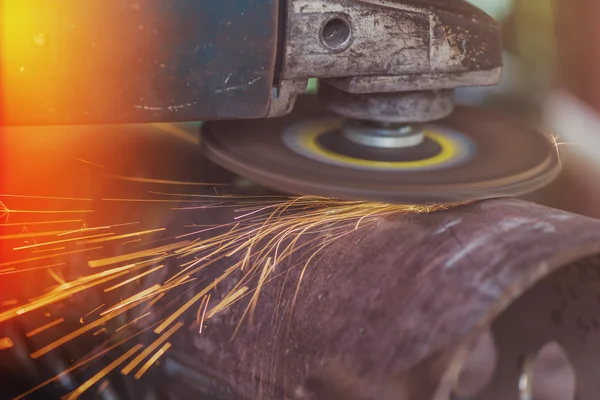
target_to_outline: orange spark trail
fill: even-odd
[[[160,283],[153,286],[147,289],[137,293],[134,295],[118,303],[112,307],[105,311],[99,314],[103,316],[116,311],[133,303],[137,303],[142,300],[155,294],[161,287]]]
[[[53,236],[64,232],[66,231],[62,230],[60,231],[56,231],[36,232],[32,233],[30,232],[17,234],[5,235],[0,235],[0,240],[5,240],[24,239],[31,238],[49,236]]]
[[[98,164],[88,161],[78,158],[76,158],[74,159],[83,163],[91,165],[97,167],[102,168],[106,168],[102,165]]]
[[[188,245],[192,242],[189,241],[184,241],[159,247],[118,256],[95,260],[88,261],[88,266],[92,268],[102,267],[122,262],[130,261],[136,259],[154,256],[161,255]]]
[[[169,325],[182,315],[182,314],[211,290],[219,283],[236,270],[234,268],[230,268],[223,273],[223,274],[186,303],[171,315],[160,325],[153,331],[157,334],[162,333]]]
[[[81,210],[16,210],[10,209],[5,206],[3,211],[9,214],[54,214],[77,213],[92,213],[96,211],[94,210],[85,209]]]
[[[26,332],[26,337],[30,338],[38,334],[55,326],[60,324],[60,323],[64,322],[64,318],[60,318],[53,321],[33,330],[27,333]]]
[[[135,346],[125,353],[118,358],[95,375],[83,384],[73,391],[67,399],[68,400],[75,400],[79,398],[82,394],[95,384],[108,375],[112,371],[117,368],[139,350],[144,346],[140,344],[136,344]]]
[[[141,330],[133,335],[121,340],[109,347],[100,351],[90,357],[86,358],[66,369],[52,378],[49,379],[43,382],[31,389],[14,398],[13,400],[21,400],[43,387],[53,382],[54,382],[85,365],[89,364],[91,362],[100,358],[106,354],[145,332],[151,328],[146,328]]]
[[[8,223],[0,224],[0,227],[18,226],[22,226],[27,225],[27,226],[46,225],[61,224],[76,223],[80,223],[83,221],[81,220],[58,220],[54,221],[42,221],[28,222]]]
[[[49,249],[33,250],[32,249],[32,253],[39,253],[50,252],[54,251],[65,250],[66,248],[66,246],[64,246],[62,247],[53,248]]]
[[[118,288],[126,285],[137,280],[158,270],[164,268],[165,264],[163,264],[144,272],[124,281],[117,284],[108,288],[104,289],[104,292],[108,292],[114,290]]]
[[[126,176],[112,175],[111,178],[115,179],[128,181],[142,183],[148,183],[167,184],[171,185],[194,186],[229,186],[228,184],[218,183],[201,183],[197,182],[177,181],[156,179],[146,178],[132,177]]]
[[[13,342],[10,338],[6,337],[4,338],[0,338],[0,351],[8,349],[13,347],[14,343]]]
[[[211,295],[209,293],[207,296],[203,297],[202,301],[198,309],[197,318],[198,323],[199,327],[199,332],[197,333],[201,334],[202,332],[203,326],[205,319],[207,309],[210,299]]]
[[[15,251],[34,248],[52,245],[60,244],[77,241],[81,241],[83,239],[89,239],[103,237],[111,235],[114,235],[114,233],[105,233],[101,234],[98,234],[82,237],[73,238],[57,240],[48,242],[37,243],[13,248]],[[59,236],[61,235],[56,235]],[[88,242],[83,242],[86,243]],[[92,243],[94,242],[89,242]]]
[[[15,268],[11,268],[0,270],[0,276],[7,275],[11,275],[19,273],[23,273],[32,271],[37,270],[52,268],[65,265],[66,263],[62,262],[64,263],[60,263],[49,265],[43,266],[16,270]]]
[[[63,236],[72,234],[90,231],[96,231],[100,230],[111,229],[117,227],[129,226],[132,225],[139,224],[139,222],[132,222],[128,223],[124,223],[111,225],[96,227],[81,228],[81,229],[74,230],[57,235],[58,236]]]
[[[122,375],[127,375],[148,356],[170,337],[180,329],[184,325],[182,322],[178,322],[154,342],[149,346],[145,349],[137,356],[126,366],[121,370]]]
[[[138,305],[134,303],[113,313],[108,315],[93,322],[81,328],[76,330],[49,344],[39,350],[35,352],[30,355],[32,358],[36,359],[44,355],[79,336],[105,323],[111,319],[137,306]]]
[[[134,376],[135,378],[139,380],[152,365],[159,360],[160,357],[171,347],[171,343],[167,342],[142,366]]]
[[[104,242],[118,240],[131,237],[138,236],[146,235],[158,232],[165,231],[167,228],[159,228],[157,229],[147,230],[114,236],[101,238],[97,239],[93,239],[82,241],[81,240],[81,244],[91,244],[102,243]]]
[[[116,329],[115,333],[116,333],[122,330],[128,326],[129,326],[150,315],[150,312],[146,312],[146,313],[140,316]]]
[[[104,304],[102,304],[91,311],[87,313],[87,314],[82,317],[82,320],[90,315],[104,306],[106,305]]]
[[[74,254],[93,251],[104,248],[102,247],[94,247],[92,248],[82,249],[71,251],[54,254],[51,254],[46,256],[42,256],[25,259],[8,262],[0,263],[0,267],[19,264],[27,262],[36,261],[49,258]]]
[[[93,199],[87,198],[82,198],[62,197],[40,196],[28,195],[24,195],[4,194],[0,194],[0,197],[19,198],[35,199],[50,200],[56,200],[79,201],[93,201]]]
[[[226,308],[232,304],[244,294],[249,290],[249,287],[245,286],[233,293],[229,294],[208,313],[207,319],[213,318],[212,317]]]
[[[100,330],[94,332],[93,335],[94,336],[96,336],[104,332],[107,332],[106,328],[103,328],[99,329]]]

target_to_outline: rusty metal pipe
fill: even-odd
[[[559,344],[569,358],[578,380],[579,400],[597,399],[600,383],[595,376],[600,367],[600,221],[517,200],[501,199],[472,204],[442,212],[396,216],[345,237],[330,247],[306,269],[294,308],[290,313],[301,268],[295,268],[263,287],[253,326],[244,325],[232,342],[228,341],[246,305],[240,303],[211,320],[206,330],[196,340],[197,352],[192,358],[205,368],[222,373],[210,375],[215,381],[224,382],[246,399],[365,399],[448,400],[460,388],[458,382],[474,348],[490,331],[496,351],[491,358],[492,366],[489,384],[470,394],[472,399],[519,399],[519,380],[525,360],[551,341]]]

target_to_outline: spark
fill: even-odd
[[[121,244],[122,246],[133,243],[140,242],[142,241],[142,238],[137,238],[139,239],[135,239],[128,241],[124,242]]]
[[[10,338],[6,337],[4,338],[0,338],[0,351],[8,349],[13,347],[14,343],[13,342]]]
[[[53,221],[42,221],[28,222],[8,223],[0,224],[0,227],[18,226],[22,226],[26,225],[27,226],[48,225],[65,224],[76,223],[80,223],[83,221],[81,220],[57,220]]]
[[[161,293],[148,303],[147,307],[143,310],[145,311],[149,309],[155,304],[162,299],[165,295],[164,291],[163,293]]]
[[[150,312],[146,312],[146,313],[125,324],[119,327],[115,332],[116,333],[124,329],[128,326],[129,326],[150,315],[151,314]]]
[[[14,305],[18,304],[18,300],[16,299],[12,299],[10,300],[4,301],[0,303],[0,306],[4,307],[12,305]]]
[[[225,200],[234,199],[236,200],[241,199],[248,199],[255,200],[259,199],[278,200],[285,200],[290,198],[287,196],[267,195],[269,196],[253,195],[237,195],[219,194],[213,195],[199,194],[177,193],[173,193],[158,191],[150,191],[147,193],[168,196],[193,197],[215,199]]]
[[[27,333],[26,332],[26,337],[30,338],[40,333],[60,324],[64,322],[64,318],[58,318],[58,319],[39,327]]]
[[[138,365],[161,345],[165,342],[174,334],[184,325],[182,322],[179,322],[162,335],[133,359],[129,364],[124,367],[121,371],[122,375],[128,375]]]
[[[93,201],[93,199],[89,198],[84,198],[62,197],[40,196],[29,195],[25,195],[5,194],[0,194],[0,197],[19,198],[33,199],[50,200],[56,200],[79,201]]]
[[[91,335],[95,336],[100,335],[102,333],[107,332],[107,329],[103,327],[103,328],[100,329],[96,331]]]
[[[292,267],[301,269],[289,312],[291,316],[306,270],[325,248],[346,235],[369,226],[389,216],[405,213],[423,213],[446,209],[453,205],[392,205],[353,201],[343,201],[312,196],[279,199],[275,197],[217,195],[197,195],[198,199],[186,201],[193,203],[205,202],[203,208],[230,208],[236,214],[232,222],[220,225],[197,226],[203,229],[183,235],[142,243],[142,250],[105,258],[87,260],[89,268],[103,268],[96,273],[86,272],[84,276],[67,282],[50,269],[58,284],[25,304],[0,312],[0,323],[7,320],[70,298],[90,289],[112,292],[130,285],[133,292],[119,297],[118,301],[100,306],[86,314],[81,321],[101,308],[106,307],[95,319],[33,352],[30,357],[38,358],[83,335],[99,335],[110,331],[115,334],[149,316],[157,316],[151,328],[157,337],[152,344],[139,353],[122,368],[121,373],[127,375],[140,366],[134,377],[140,379],[172,345],[168,341],[185,323],[185,317],[192,307],[197,307],[196,321],[200,335],[206,322],[236,303],[243,302],[245,308],[234,335],[247,315],[251,326],[264,287],[279,276],[287,276]],[[30,249],[73,240],[78,245],[89,245],[166,231],[166,227],[135,232],[98,234],[18,247],[14,249]],[[56,231],[55,236],[65,236],[137,224],[134,223],[88,227],[84,224],[80,229]],[[215,306],[210,304],[211,296],[216,295],[217,286],[234,274],[239,274],[234,287],[224,292]],[[227,262],[227,267],[212,281],[204,282],[198,274],[218,262]],[[183,203],[187,200],[163,199],[103,199],[107,201]],[[282,262],[304,247],[310,250],[300,261],[291,265]],[[142,286],[144,277],[155,273],[160,283]],[[101,248],[87,248],[49,255],[53,257]],[[95,381],[81,385],[81,394],[104,377],[100,377]],[[46,257],[35,257],[26,260],[12,261],[1,266],[38,260]],[[180,268],[156,274],[172,262]],[[112,367],[111,371],[125,363],[128,357]],[[136,318],[127,313],[137,307]],[[218,229],[206,238],[200,234]],[[193,290],[189,300],[183,300],[185,294]],[[165,245],[153,244],[164,240],[172,241]],[[187,195],[152,192],[156,194],[179,196]],[[49,330],[51,323],[37,329]],[[123,322],[119,315],[126,315],[129,320]],[[12,269],[6,273],[15,273],[25,271]],[[197,236],[189,240],[179,240],[189,236]],[[176,294],[164,300],[167,293]]]
[[[66,283],[64,279],[57,273],[55,272],[51,269],[49,269],[48,272],[51,276],[59,285],[63,285]]]
[[[114,233],[104,233],[102,234],[98,234],[81,237],[65,239],[58,240],[47,242],[37,243],[29,245],[21,246],[13,248],[15,251],[34,248],[47,246],[60,244],[72,242],[77,241],[81,241],[84,239],[89,239],[109,236],[110,235],[114,235]],[[89,243],[94,243],[96,242],[90,241]],[[87,243],[89,242],[82,242]]]
[[[240,288],[234,293],[228,295],[207,314],[207,319],[213,318],[212,317],[226,308],[232,304],[237,300],[245,293],[250,289],[246,285],[245,287]]]
[[[147,178],[132,177],[128,176],[112,175],[111,178],[121,180],[142,183],[146,183],[163,184],[170,185],[193,186],[228,186],[227,184],[217,183],[207,183],[195,182],[181,181],[167,180]]]
[[[253,317],[256,307],[260,293],[262,287],[265,281],[268,276],[273,270],[275,266],[274,264],[271,264],[271,257],[268,257],[266,263],[265,267],[264,267],[254,293],[251,300],[250,318],[250,323],[253,324]]]
[[[58,263],[44,266],[16,270],[15,268],[11,268],[0,270],[0,276],[17,274],[18,273],[23,273],[32,271],[45,269],[52,268],[65,265],[65,262],[60,262],[62,263]]]
[[[183,241],[163,246],[146,250],[130,253],[124,255],[89,261],[88,264],[89,267],[94,268],[102,267],[122,262],[130,261],[136,259],[150,257],[159,255],[163,255],[167,253],[185,246],[189,245],[190,241]]]
[[[92,310],[86,314],[82,318],[82,320],[92,314],[97,311],[101,308],[105,306],[105,304],[101,304],[101,305]]]
[[[114,290],[118,288],[126,285],[137,280],[158,270],[164,268],[165,264],[162,264],[152,269],[139,274],[131,278],[117,284],[108,288],[104,289],[104,292],[108,292]]]
[[[25,263],[28,262],[41,260],[55,257],[75,254],[79,253],[88,252],[100,249],[103,247],[94,247],[92,248],[80,249],[76,250],[42,256],[35,257],[13,261],[8,262],[0,263],[0,267]]]
[[[92,213],[96,210],[83,209],[65,210],[36,210],[14,209],[9,209],[4,203],[0,202],[0,211],[6,214],[54,214],[77,213]]]
[[[83,359],[77,363],[66,369],[52,378],[51,378],[16,397],[12,400],[21,400],[27,397],[32,393],[49,384],[58,380],[76,370],[98,359],[129,341],[140,335],[151,328],[147,328],[141,330],[133,335],[121,340],[107,348],[100,351],[90,357]]]
[[[149,230],[141,231],[125,234],[114,236],[95,239],[86,240],[81,242],[81,244],[93,244],[100,243],[128,238],[138,236],[146,235],[158,232],[165,231],[167,228],[160,228],[156,229]]]
[[[207,309],[210,299],[211,295],[209,293],[207,296],[203,297],[202,301],[198,309],[197,317],[197,321],[199,326],[199,330],[198,333],[201,334],[202,332],[206,314]]]
[[[139,222],[131,222],[127,223],[123,223],[96,227],[83,228],[75,230],[62,233],[56,236],[63,236],[78,233],[86,232],[90,231],[94,231],[110,229],[117,227],[129,226],[137,224],[139,224]]]
[[[167,342],[142,366],[134,376],[136,380],[139,380],[147,371],[153,364],[157,362],[164,353],[171,347],[171,343]]]
[[[187,302],[171,315],[160,325],[156,328],[154,332],[158,334],[162,333],[166,328],[178,318],[188,309],[197,302],[220,282],[223,280],[236,270],[233,268],[228,268],[222,275]]]
[[[74,159],[83,163],[87,164],[100,168],[105,168],[104,166],[99,164],[95,163],[85,160],[78,158],[76,158]]]
[[[128,273],[136,264],[133,264],[84,277],[60,286],[56,289],[37,298],[30,301],[28,304],[10,309],[0,313],[0,323],[20,315],[42,308],[51,304],[59,302],[84,291],[124,275]]]
[[[67,400],[75,400],[79,398],[82,394],[95,384],[101,380],[105,377],[115,369],[117,368],[133,355],[139,351],[144,346],[140,344],[136,344],[136,345],[122,355],[80,386],[71,393]]]
[[[561,143],[559,134],[551,133],[548,137],[551,143],[555,148],[560,167],[562,168],[562,163],[561,154],[558,146],[573,145],[581,146],[581,143],[573,142],[562,142]]]
[[[49,249],[33,250],[32,253],[39,253],[50,252],[64,250],[67,248],[64,246],[62,247],[53,248]]]
[[[142,300],[155,294],[161,287],[160,283],[155,285],[138,293],[134,295],[116,304],[116,305],[101,313],[103,316],[114,312],[119,310],[132,304],[138,304]]]
[[[26,239],[40,237],[50,236],[54,236],[60,233],[66,232],[63,230],[59,231],[51,231],[31,233],[31,232],[24,233],[18,234],[4,235],[0,235],[0,240],[5,240]]]
[[[39,350],[32,353],[29,357],[36,359],[44,355],[70,341],[88,332],[93,329],[98,327],[102,325],[111,319],[133,308],[138,305],[134,303],[105,316],[78,329],[45,346]]]

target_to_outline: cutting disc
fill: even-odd
[[[288,193],[317,195],[344,199],[399,203],[448,202],[520,195],[537,189],[551,182],[560,171],[557,152],[550,138],[536,130],[488,110],[459,106],[451,116],[441,121],[424,126],[425,140],[417,146],[395,149],[383,149],[364,146],[348,140],[340,131],[343,119],[320,109],[315,96],[304,95],[299,98],[291,115],[273,119],[210,122],[203,126],[203,148],[210,159],[223,166],[262,185]]]

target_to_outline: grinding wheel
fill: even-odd
[[[458,106],[452,115],[443,120],[424,126],[425,138],[419,145],[406,148],[386,149],[367,147],[348,140],[340,131],[344,119],[320,109],[315,96],[305,95],[299,98],[292,114],[281,118],[270,119],[210,122],[203,126],[203,148],[211,160],[262,185],[288,193],[318,195],[343,199],[399,203],[448,202],[521,195],[540,188],[551,182],[560,172],[557,152],[551,140],[540,132],[487,110]]]

